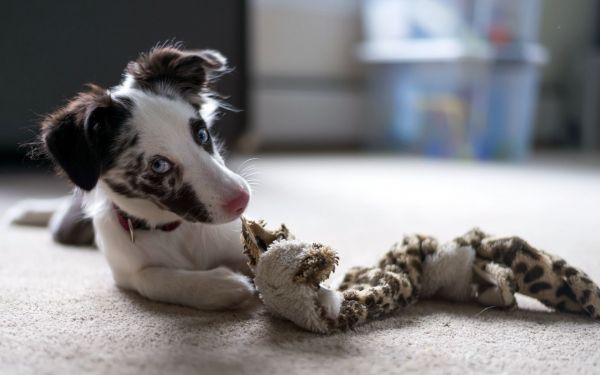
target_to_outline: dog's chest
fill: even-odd
[[[217,267],[225,262],[229,262],[244,258],[240,237],[241,223],[238,221],[221,225],[206,225],[184,222],[176,229],[168,232],[159,230],[134,230],[134,236],[135,242],[131,241],[130,235],[118,222],[115,215],[108,209],[94,216],[94,224],[98,245],[105,255],[114,273],[118,275],[126,275],[133,271],[148,267],[160,267],[189,270],[204,270]]]
[[[218,245],[207,238],[206,234],[200,231],[194,231],[193,228],[183,227],[171,232],[155,231],[136,231],[135,246],[148,264],[180,269],[206,269],[211,267],[215,257],[218,253]]]
[[[136,235],[135,246],[148,264],[165,266],[171,268],[197,270],[214,268],[224,261],[243,257],[240,239],[239,223],[233,223],[215,226],[198,225],[184,222],[180,227],[171,232],[157,231],[139,231]]]
[[[135,243],[131,245],[135,248],[140,257],[144,259],[144,263],[152,265],[159,265],[171,268],[192,269],[201,267],[202,263],[201,254],[195,254],[190,247],[186,246],[186,243],[193,243],[193,236],[183,235],[180,233],[172,233],[156,231],[135,231]]]

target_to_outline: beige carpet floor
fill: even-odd
[[[151,302],[114,287],[108,267],[97,250],[57,246],[43,228],[0,228],[0,374],[93,374],[308,373],[369,374],[392,373],[512,373],[600,374],[600,324],[583,317],[549,312],[534,300],[518,299],[522,310],[509,313],[492,309],[485,311],[478,305],[426,301],[348,333],[324,336],[303,332],[291,324],[271,317],[260,305],[245,311],[208,313],[177,306]],[[600,169],[597,164],[537,162],[521,166],[433,161],[382,156],[362,157],[354,156],[267,157],[251,162],[260,173],[250,213],[274,222],[285,221],[301,238],[319,240],[335,246],[342,257],[336,277],[353,264],[371,264],[404,232],[422,231],[447,239],[477,225],[496,234],[520,234],[534,244],[561,255],[600,281]],[[63,183],[49,175],[22,175],[0,174],[0,211],[24,196],[55,196],[67,190]]]

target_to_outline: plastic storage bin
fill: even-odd
[[[546,61],[545,53],[536,46],[531,46],[534,51],[530,51],[525,55],[518,58],[514,56],[500,56],[494,62],[490,71],[488,91],[486,95],[487,103],[487,119],[484,132],[476,156],[485,159],[511,159],[520,160],[527,157],[532,141],[533,128],[538,98],[539,76],[539,65]]]
[[[395,64],[386,64],[369,67],[369,89],[371,101],[373,127],[369,129],[370,140],[372,145],[403,149],[407,151],[422,153],[433,156],[450,156],[469,157],[474,155],[471,139],[477,137],[485,121],[487,82],[487,65],[475,61],[466,64],[439,62]]]
[[[530,145],[537,95],[539,66],[548,59],[545,50],[536,44],[540,5],[539,0],[364,0],[364,20],[365,42],[358,47],[358,55],[367,65],[372,121],[367,137],[373,147],[385,146],[434,156],[488,159],[522,159],[527,156]]]
[[[538,60],[519,58],[513,55],[487,59],[481,58],[449,60],[404,61],[400,62],[370,63],[367,72],[372,124],[368,131],[371,145],[404,150],[433,156],[487,159],[522,159],[527,156],[531,138],[533,119],[537,97],[539,63],[543,62],[543,55],[538,51]],[[532,57],[537,55],[533,52],[528,52]]]

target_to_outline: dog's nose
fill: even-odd
[[[248,192],[242,190],[237,196],[227,203],[226,202],[225,208],[228,213],[237,215],[241,215],[247,207],[250,197]]]

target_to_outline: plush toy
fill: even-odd
[[[335,251],[325,245],[296,240],[284,224],[274,230],[267,230],[264,222],[243,219],[242,236],[245,252],[255,276],[254,282],[267,309],[307,330],[323,333],[345,330],[426,298],[439,298],[456,301],[468,301],[474,299],[485,305],[511,309],[516,307],[515,292],[521,293],[537,299],[547,306],[562,311],[587,314],[597,320],[600,316],[600,289],[585,273],[569,265],[562,259],[534,248],[518,237],[492,237],[477,229],[440,246],[433,237],[420,235],[406,235],[401,242],[393,245],[375,267],[357,267],[349,269],[337,291],[323,284],[334,270],[338,261]]]

